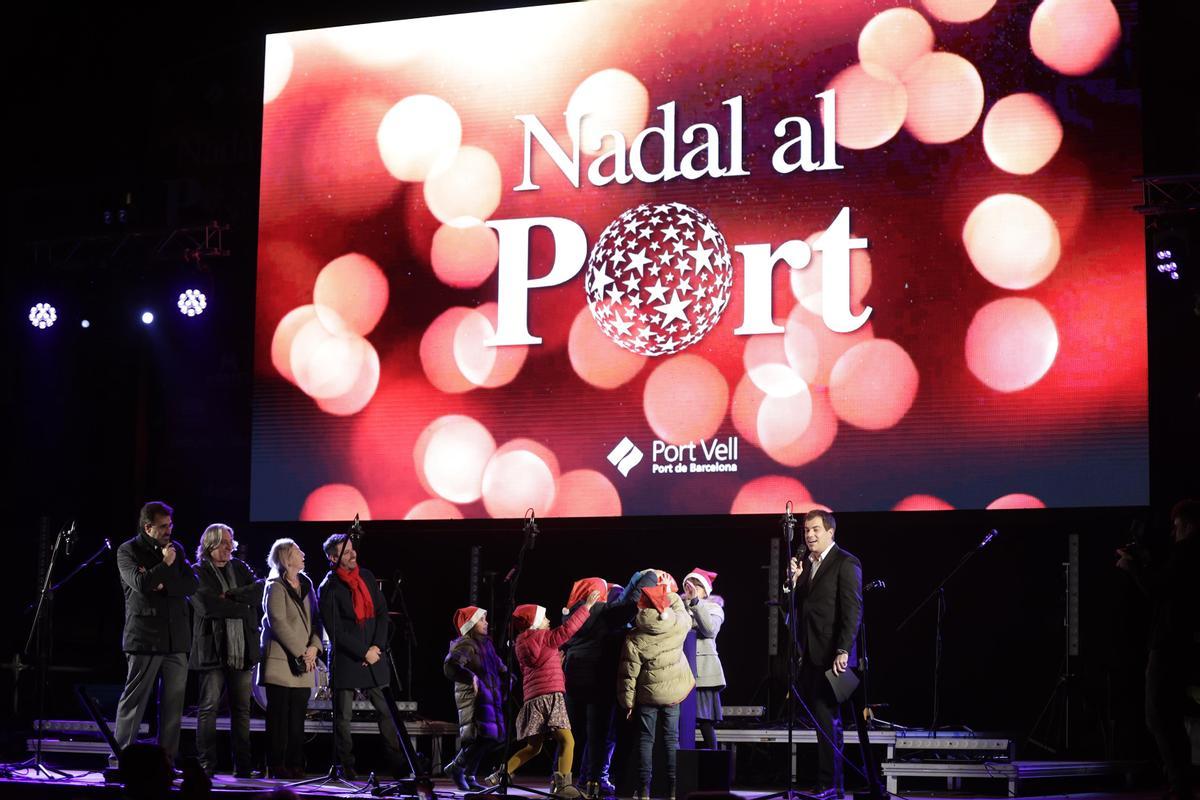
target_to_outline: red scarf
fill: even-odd
[[[335,569],[337,577],[348,586],[351,591],[356,619],[359,625],[363,625],[369,619],[375,616],[374,604],[370,592],[357,567],[353,571],[342,568]]]

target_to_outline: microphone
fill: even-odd
[[[356,513],[350,527],[349,534],[350,539],[357,544],[357,542],[364,536],[364,531],[360,523],[360,519],[359,514]]]
[[[788,542],[793,541],[794,535],[795,518],[792,513],[792,501],[788,500],[785,505],[785,510],[781,522],[785,530]]]
[[[978,549],[981,549],[987,546],[998,534],[998,529],[991,529],[985,536],[979,544]]]
[[[75,522],[74,519],[65,534],[65,553],[68,557],[72,554],[73,546],[75,539]]]
[[[111,540],[105,537],[104,541],[104,545],[106,549],[110,551],[114,548],[112,548]]]
[[[866,592],[887,588],[885,581],[880,579],[877,579],[869,582],[863,586],[863,591]]]
[[[530,507],[527,511],[525,519],[525,533],[527,546],[529,551],[535,550],[536,545],[536,539],[539,532],[536,522],[536,515],[534,509]]]

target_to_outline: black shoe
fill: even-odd
[[[262,771],[248,768],[246,769],[237,769],[233,774],[236,779],[243,780],[255,780],[263,778],[264,774]]]
[[[466,775],[465,779],[468,785],[468,790],[472,792],[478,792],[485,791],[488,787],[478,781],[476,775]]]
[[[466,772],[465,768],[456,761],[452,761],[444,767],[444,773],[451,778],[455,786],[463,792],[473,790],[467,780]]]

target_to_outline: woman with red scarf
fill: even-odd
[[[344,534],[335,534],[324,542],[323,549],[330,563],[330,570],[319,587],[319,604],[323,623],[331,644],[330,681],[336,694],[334,735],[336,755],[346,779],[357,779],[352,744],[351,723],[356,690],[365,695],[379,714],[379,730],[384,740],[391,769],[398,779],[409,774],[382,689],[390,684],[390,666],[385,651],[390,635],[390,624],[385,598],[371,572],[359,566],[353,542]]]

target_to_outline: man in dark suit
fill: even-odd
[[[399,778],[409,773],[383,690],[390,685],[390,668],[387,654],[390,626],[386,601],[372,573],[358,565],[354,544],[346,534],[334,534],[324,542],[323,549],[330,563],[330,570],[320,585],[318,595],[322,620],[331,644],[330,682],[336,696],[336,715],[334,733],[336,755],[345,777],[352,780],[358,777],[354,768],[351,728],[355,690],[362,691],[379,714],[378,723],[392,771]]]
[[[122,749],[134,743],[152,691],[160,675],[158,742],[173,760],[177,754],[191,639],[191,630],[187,600],[197,589],[196,578],[182,550],[172,540],[174,510],[163,502],[154,501],[144,504],[139,516],[139,534],[121,545],[117,552],[117,562],[125,598],[125,618],[123,645],[128,667],[126,683],[118,705],[115,736]]]
[[[791,581],[797,604],[796,635],[801,657],[799,687],[818,727],[818,770],[816,794],[820,796],[840,796],[842,791],[842,760],[839,752],[842,746],[841,707],[825,674],[830,669],[837,675],[857,666],[856,642],[862,619],[862,573],[860,560],[834,543],[836,521],[832,513],[813,509],[804,518],[804,540],[807,552],[790,564]]]

